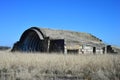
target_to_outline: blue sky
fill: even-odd
[[[0,0],[0,45],[5,46],[13,46],[14,42],[18,41],[23,32],[27,29],[33,26],[34,26],[57,29],[68,30],[83,32],[91,33],[92,34],[103,40],[105,43],[109,44],[116,45],[120,46],[120,29],[119,31],[120,25],[120,0]]]

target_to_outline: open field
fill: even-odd
[[[42,76],[48,75],[56,77],[57,76],[77,76],[77,78],[73,79],[66,79],[69,80],[120,80],[120,55],[106,55],[108,54],[102,55],[72,55],[54,54],[48,54],[42,53],[44,54],[36,53],[38,54],[25,53],[27,54],[21,53],[12,53],[7,51],[5,52],[1,51],[3,52],[0,52],[0,73],[4,73],[8,73],[13,74],[13,76],[14,78],[8,80],[51,80],[49,79],[51,78],[45,79],[41,79]],[[62,79],[57,78],[53,80],[65,80],[64,78]],[[4,80],[2,79],[2,74],[0,76],[0,79],[0,80]],[[5,79],[7,80],[9,79]]]

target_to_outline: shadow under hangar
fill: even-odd
[[[108,45],[107,47],[102,41],[103,40],[101,40],[96,37],[92,35],[87,33],[77,32],[61,30],[56,30],[44,28],[32,27],[24,31],[19,41],[16,42],[13,47],[11,51],[29,52],[47,52],[49,53],[54,52],[68,54],[72,53],[77,54],[87,54],[91,53],[96,54],[103,54],[108,52],[109,51],[113,51],[111,50],[107,50]]]

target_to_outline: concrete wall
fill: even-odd
[[[82,54],[82,46],[80,45],[70,45],[72,46],[68,45],[70,46],[66,45],[64,47],[64,54],[74,53],[74,54],[78,53],[76,54]]]
[[[107,51],[103,51],[106,50],[102,48],[104,47],[96,47],[84,45],[85,46],[79,45],[74,45],[70,46],[64,46],[65,50],[64,52],[65,54],[69,54],[71,49],[71,54],[73,52],[74,54],[74,52],[78,54],[103,54]],[[77,50],[77,51],[76,52],[76,50]]]

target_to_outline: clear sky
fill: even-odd
[[[33,26],[43,27],[48,28],[56,29],[69,30],[83,32],[91,33],[92,34],[103,40],[104,42],[109,44],[116,45],[120,46],[120,4],[120,0],[0,0],[0,45],[5,46],[13,46],[14,42],[18,41],[23,32],[27,29]]]

